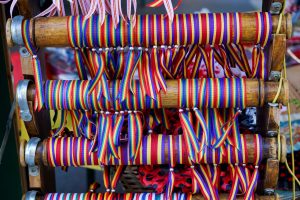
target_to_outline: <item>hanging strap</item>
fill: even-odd
[[[41,69],[40,62],[37,56],[37,52],[38,50],[31,41],[30,38],[30,20],[23,20],[22,25],[22,37],[26,48],[32,57],[32,65],[34,76],[36,88],[35,98],[34,109],[38,111],[40,111],[42,108],[44,104],[44,90],[43,86],[42,73]]]

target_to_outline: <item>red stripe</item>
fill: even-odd
[[[221,16],[223,14],[217,13],[215,14],[216,18],[216,23],[215,25],[216,31],[215,44],[219,44],[221,43],[220,39],[222,38],[220,37],[222,33],[221,32],[221,25],[222,27]],[[224,30],[225,32],[225,27]]]
[[[230,34],[229,32],[230,36],[230,41],[233,41],[234,35],[233,20],[234,20],[233,15],[233,13],[230,13],[229,16],[229,24]]]
[[[207,41],[206,40],[208,37],[207,33],[208,34],[207,30],[208,26],[207,28],[208,24],[206,22],[207,17],[206,16],[208,15],[204,14],[201,14],[200,17],[201,17],[202,29],[202,41],[200,41],[200,44],[204,44],[202,43]]]
[[[151,140],[151,149],[157,149],[158,142],[158,138],[157,135],[152,135]],[[153,151],[151,154],[151,163],[156,164],[158,163],[157,154],[157,153],[161,153],[157,151]]]
[[[154,19],[154,15],[150,15],[152,16],[149,16],[149,27],[150,27],[152,28],[150,29],[154,31],[151,31],[151,32],[149,36],[150,38],[149,37],[150,41],[150,44],[154,44],[154,34],[156,34],[156,30],[154,30]]]
[[[178,36],[179,38],[178,33],[177,26],[176,25],[178,22],[177,18],[178,19],[175,15],[173,21],[172,27],[173,25],[173,29],[174,31],[173,32],[174,36],[173,40],[176,45],[178,43],[176,43],[178,40]]]
[[[57,146],[55,147],[57,147],[55,152],[56,154],[56,161],[58,166],[62,166],[60,152],[62,151],[61,146],[61,139],[57,139]]]
[[[64,148],[65,149],[63,153],[63,158],[64,166],[67,166],[68,165],[68,161],[66,160],[68,160],[68,156],[69,152],[67,152],[68,146],[67,140],[69,139],[66,138],[62,138],[63,140],[64,145],[65,143]],[[71,149],[70,151],[72,151]]]

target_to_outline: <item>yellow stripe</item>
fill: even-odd
[[[158,142],[157,146],[158,148],[156,152],[157,154],[157,163],[162,164],[162,160],[161,156],[162,148],[161,143],[162,145],[162,134],[159,134],[158,137]]]
[[[151,154],[152,152],[151,151],[147,151],[147,157],[146,161],[147,159],[147,164],[151,164]],[[151,136],[147,136],[147,148],[150,149],[151,145]]]
[[[216,28],[219,28],[217,27],[216,26],[216,20],[217,22],[216,18],[216,14],[214,12],[213,14],[213,26],[214,24],[213,33],[214,31],[213,37],[212,44],[215,44],[216,36]]]
[[[223,14],[220,14],[221,18],[221,31],[219,44],[222,44],[224,33],[224,18]]]
[[[209,20],[208,13],[205,13],[205,17],[207,29],[206,28],[207,32],[207,35],[205,44],[209,44],[210,35],[209,24]]]
[[[202,37],[202,31],[200,30],[201,31],[197,30],[199,33],[199,44],[202,44],[202,39],[203,35]],[[199,28],[201,28],[202,27],[201,14],[198,14]]]
[[[176,23],[175,24],[177,32],[178,32],[177,37],[176,39],[178,40],[175,42],[175,45],[179,45],[180,44],[180,40],[179,33],[180,35],[179,30],[179,19],[178,15],[175,15],[175,21]]]

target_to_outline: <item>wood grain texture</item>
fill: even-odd
[[[273,34],[273,38],[269,51],[269,72],[272,71],[276,71],[281,72],[283,68],[285,54],[286,52],[286,35],[284,34]]]
[[[33,19],[31,21],[31,27],[34,20],[34,27],[30,28],[31,32],[31,41],[39,47],[50,47],[69,46],[67,27],[67,17],[43,17],[39,18]],[[242,20],[241,27],[242,32],[241,37],[241,43],[254,43],[256,40],[256,28],[255,13],[241,13]],[[291,34],[291,22],[289,14],[283,15],[283,18],[279,33],[284,34],[289,38]],[[278,25],[278,16],[273,15],[272,18],[272,26],[273,34],[276,30]],[[10,46],[12,44],[11,37],[11,33],[7,33],[7,42]],[[9,25],[7,31],[10,31]],[[8,19],[7,23],[11,23]],[[125,21],[120,23],[126,23]]]
[[[276,132],[275,136],[279,133],[280,123],[280,110],[278,107],[266,105],[266,106],[259,108],[257,108],[257,113],[256,111],[257,117],[257,132],[261,134],[266,136],[268,132],[269,131]]]
[[[277,186],[279,174],[279,161],[276,159],[271,159],[271,158],[266,160],[266,163],[263,176],[263,188],[266,189],[275,189]]]

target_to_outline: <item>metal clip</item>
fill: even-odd
[[[277,103],[268,103],[268,106],[273,107],[278,107],[280,105]]]
[[[24,17],[19,15],[17,16],[16,16],[12,18],[11,27],[11,37],[14,44],[20,45],[24,45],[24,42],[22,36],[22,22],[24,18]]]
[[[269,137],[276,137],[278,134],[278,132],[276,131],[267,131],[266,136]]]
[[[38,144],[40,142],[40,138],[34,137],[28,141],[28,142],[25,149],[25,161],[28,166],[29,174],[29,175],[34,176],[40,175],[39,174],[39,168],[35,163],[35,155]]]
[[[20,109],[20,113],[22,120],[27,122],[32,120],[32,116],[29,110],[27,99],[27,90],[28,86],[31,81],[29,80],[20,80],[18,84],[16,94],[17,103],[18,103]]]
[[[275,191],[275,190],[271,188],[268,188],[264,189],[264,194],[267,195],[274,195]]]
[[[280,14],[280,12],[282,8],[282,3],[278,2],[273,2],[271,5],[270,9],[270,13],[273,14]]]
[[[24,58],[31,56],[30,55],[30,54],[26,48],[25,47],[21,47],[19,50],[20,55]]]
[[[279,71],[271,71],[270,73],[269,80],[274,81],[279,81],[281,77],[281,72]]]
[[[25,196],[25,200],[36,200],[37,192],[38,191],[29,191],[27,192],[26,192]]]

